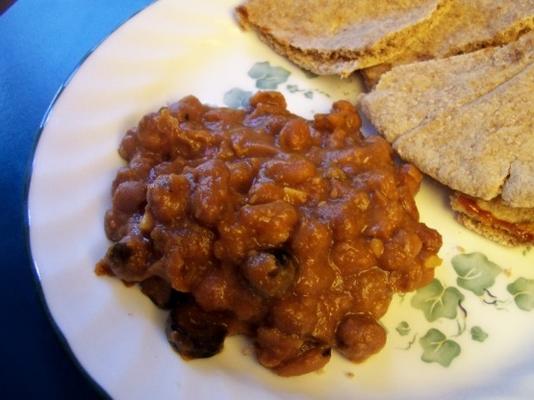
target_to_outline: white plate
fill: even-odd
[[[526,398],[534,396],[534,311],[522,310],[531,308],[534,294],[534,252],[524,248],[506,249],[481,238],[456,225],[446,203],[446,192],[435,183],[426,182],[417,198],[423,221],[442,232],[444,243],[441,254],[445,261],[437,275],[435,302],[429,290],[396,298],[383,322],[389,332],[385,350],[358,366],[336,355],[322,372],[294,378],[279,378],[257,364],[244,338],[228,339],[224,351],[211,359],[185,362],[168,346],[163,329],[165,315],[135,288],[127,288],[117,280],[95,277],[93,267],[108,246],[103,230],[103,216],[110,203],[110,184],[121,163],[116,151],[121,135],[144,114],[189,94],[214,105],[237,100],[226,93],[230,90],[256,91],[256,85],[275,87],[285,93],[291,110],[304,116],[327,111],[332,101],[339,98],[354,100],[361,89],[358,81],[326,77],[310,77],[262,44],[253,34],[240,31],[232,17],[232,1],[213,0],[198,2],[160,0],[119,28],[85,61],[55,103],[44,128],[35,155],[29,200],[31,250],[49,311],[81,366],[110,396],[118,398],[238,398],[242,399],[305,398],[409,399],[420,398]],[[471,261],[464,253],[481,252],[500,267],[492,267],[479,256]],[[459,278],[450,261],[457,254],[459,274],[469,273],[466,281]],[[416,305],[429,310],[432,303],[435,307],[428,319]],[[487,288],[481,296],[472,292]]]

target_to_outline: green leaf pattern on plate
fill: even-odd
[[[516,304],[519,309],[526,311],[530,311],[534,309],[534,280],[523,278],[522,277],[517,279],[512,283],[507,286],[508,291],[513,297]]]
[[[411,329],[409,325],[406,321],[402,321],[397,325],[396,330],[399,334],[400,336],[404,336],[408,334],[409,333]]]
[[[426,319],[430,322],[432,322],[442,317],[452,319],[456,318],[459,303],[464,300],[464,295],[457,289],[453,287],[444,288],[440,281],[435,278],[430,284],[420,289],[418,289],[411,301],[412,306],[423,311]]]
[[[488,334],[479,326],[473,326],[470,331],[472,340],[480,342],[484,342],[488,337]]]
[[[461,346],[456,342],[447,338],[442,332],[432,327],[419,341],[420,344],[423,349],[423,353],[421,359],[425,362],[430,363],[435,362],[447,368],[455,358],[461,353]]]
[[[495,282],[495,278],[499,275],[502,270],[498,265],[492,262],[482,253],[472,253],[468,254],[459,254],[452,258],[451,262],[458,276],[457,281],[458,286],[470,291],[471,291],[479,296],[483,295],[484,291],[493,286]]]
[[[275,67],[271,66],[269,62],[265,61],[266,62],[261,62],[255,63],[252,67],[248,72],[249,77],[256,80],[256,87],[260,89],[266,89],[273,90],[277,89],[278,85],[282,83],[286,82],[290,74],[289,71],[281,67]]]
[[[302,93],[304,96],[305,97],[309,99],[312,99],[314,94],[312,90],[302,89],[298,87],[300,86],[293,84],[288,84],[287,83],[286,88],[290,93]]]
[[[224,94],[223,98],[223,102],[226,106],[234,108],[244,108],[248,106],[249,102],[252,92],[243,90],[239,88],[232,88]]]
[[[287,90],[291,93],[296,93],[302,91],[304,91],[297,86],[299,85],[291,84],[287,84],[286,86]]]

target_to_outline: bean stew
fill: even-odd
[[[288,112],[284,98],[279,92],[257,92],[245,110],[205,106],[192,95],[142,118],[137,127],[124,134],[118,153],[128,164],[119,170],[112,185],[112,206],[105,216],[105,232],[112,243],[105,257],[97,264],[96,273],[112,275],[129,284],[136,284],[157,306],[170,310],[167,328],[168,341],[185,358],[210,357],[222,349],[226,335],[244,334],[254,341],[258,362],[281,376],[301,375],[321,368],[330,360],[332,348],[353,362],[362,362],[385,346],[386,333],[379,321],[387,310],[394,293],[411,291],[430,283],[441,260],[436,255],[441,246],[441,235],[421,222],[414,199],[423,175],[413,166],[395,161],[391,147],[382,137],[361,135],[361,121],[355,107],[347,101],[336,101],[328,114],[316,114],[311,122]]]

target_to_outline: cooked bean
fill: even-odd
[[[267,105],[273,106],[278,112],[286,110],[287,105],[284,97],[281,93],[269,91],[260,91],[253,95],[250,99],[250,103],[251,107],[256,108],[262,104]]]
[[[304,296],[292,295],[279,300],[273,304],[272,311],[272,319],[274,327],[287,334],[294,334],[300,337],[305,337],[312,334],[315,328],[317,321],[317,316],[318,298],[313,296]]]
[[[285,362],[282,364],[274,368],[275,371],[278,375],[286,377],[301,375],[317,370],[325,366],[331,358],[331,348],[318,347],[320,348],[313,348],[307,351],[295,358]]]
[[[227,324],[223,315],[216,313],[208,313],[204,311],[192,301],[187,301],[185,304],[180,302],[174,307],[169,315],[166,329],[168,340],[178,353],[186,358],[203,358],[210,357],[221,351],[228,331]]]
[[[195,299],[202,308],[208,311],[219,311],[232,310],[239,321],[254,321],[263,316],[265,309],[261,297],[255,294],[239,280],[238,271],[228,265],[223,267],[212,269],[196,287],[194,293]]]
[[[302,295],[316,295],[330,288],[337,276],[329,263],[328,257],[332,240],[332,232],[328,225],[315,219],[308,220],[304,219],[301,222],[293,236],[292,249],[299,262],[299,278],[295,287],[296,292]]]
[[[283,249],[274,249],[271,253],[261,252],[252,252],[241,266],[241,270],[249,285],[261,295],[269,297],[279,297],[287,291],[293,283],[296,272],[296,267],[289,253]]]
[[[138,125],[137,134],[137,139],[143,148],[151,152],[165,154],[169,152],[170,146],[172,139],[170,135],[170,132],[160,129],[159,122],[160,118],[159,114],[149,114],[142,118]]]
[[[298,215],[294,207],[284,201],[273,201],[275,202],[265,204],[245,206],[240,210],[240,221],[254,233],[254,237],[262,247],[272,247],[277,246],[287,241],[298,219]]]
[[[312,143],[309,128],[306,122],[300,119],[291,119],[285,124],[280,133],[279,139],[281,147],[285,150],[299,152],[308,150]]]
[[[238,157],[271,157],[277,154],[278,150],[274,143],[273,136],[265,133],[257,133],[250,129],[237,129],[232,132],[231,141],[232,149]]]
[[[313,218],[302,218],[293,236],[292,244],[292,248],[295,254],[300,260],[324,256],[328,255],[332,242],[332,231],[328,224],[317,219]]]
[[[210,225],[216,223],[222,216],[228,200],[229,184],[230,175],[226,165],[221,160],[212,160],[204,163],[195,169],[195,173],[197,177],[197,181],[191,197],[191,204],[195,218],[204,223]]]
[[[336,243],[332,249],[332,260],[339,269],[342,275],[350,275],[370,268],[376,265],[376,258],[366,241],[360,238],[359,240],[347,241]]]
[[[231,187],[240,192],[244,193],[248,192],[257,171],[255,167],[252,163],[247,160],[237,160],[239,161],[229,162],[226,163],[228,169],[230,173],[230,183]]]
[[[130,161],[134,154],[136,153],[138,144],[137,133],[135,129],[130,129],[125,135],[122,139],[120,145],[119,150],[119,154],[124,160]]]
[[[297,335],[292,335],[286,334],[275,328],[260,327],[257,331],[256,352],[258,360],[262,365],[268,368],[276,367],[286,360],[292,359],[297,356],[304,343],[302,339]]]
[[[139,283],[142,292],[153,301],[154,304],[161,308],[169,308],[171,304],[173,291],[172,288],[167,281],[157,276],[153,276]]]
[[[401,229],[396,232],[393,237],[385,242],[383,254],[380,258],[380,266],[387,270],[406,270],[410,268],[412,260],[416,258],[422,249],[423,243],[417,234]]]
[[[377,319],[381,318],[385,313],[392,299],[393,290],[388,278],[388,274],[384,271],[377,267],[374,267],[354,275],[344,278],[353,298],[353,310],[356,312],[368,313]]]
[[[128,229],[127,225],[130,215],[118,210],[111,209],[106,212],[105,216],[104,225],[106,235],[109,239],[114,241],[118,241],[124,237],[128,233]]]
[[[181,122],[195,122],[201,119],[206,110],[206,108],[196,97],[192,96],[186,96],[179,101],[169,106],[169,109],[172,115],[177,118]]]
[[[296,159],[292,160],[275,160],[269,161],[264,164],[264,171],[266,176],[277,182],[290,185],[297,185],[315,176],[316,174],[316,169],[313,163],[303,159]]]
[[[250,189],[248,195],[248,203],[252,205],[260,204],[269,203],[279,200],[284,200],[285,198],[284,188],[276,183],[271,181],[262,181],[254,184]]]
[[[106,256],[111,270],[118,278],[128,282],[138,282],[145,279],[150,265],[151,250],[149,241],[145,238],[138,235],[128,235],[110,247]]]
[[[354,362],[361,362],[382,349],[386,342],[386,333],[383,327],[370,317],[363,315],[351,315],[341,322],[337,330],[337,349],[347,358]]]

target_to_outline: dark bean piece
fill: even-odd
[[[218,353],[222,350],[225,338],[228,331],[227,324],[222,315],[217,313],[209,313],[204,311],[197,305],[193,302],[189,301],[185,303],[178,303],[171,312],[168,319],[166,331],[168,340],[175,350],[183,357],[187,359],[196,358],[208,358]]]
[[[115,264],[126,264],[130,259],[134,251],[125,243],[119,242],[114,245],[109,251],[108,256],[111,262]]]
[[[109,262],[109,266],[113,272],[118,278],[128,282],[138,282],[146,278],[147,271],[150,265],[150,244],[148,239],[138,236],[125,236],[120,242],[116,243],[109,249],[106,257]]]
[[[118,185],[114,192],[112,200],[114,209],[131,214],[143,208],[146,202],[146,183],[139,181],[125,181]]]
[[[172,288],[168,282],[161,278],[156,276],[153,276],[139,283],[142,292],[156,305],[161,308],[165,309],[169,308],[172,302],[172,297],[173,292]]]
[[[241,270],[249,285],[257,292],[261,295],[268,297],[278,297],[284,294],[290,288],[294,281],[296,273],[296,269],[295,264],[288,252],[282,249],[275,249],[272,253],[260,252],[254,252],[250,254],[245,262],[241,266]]]

